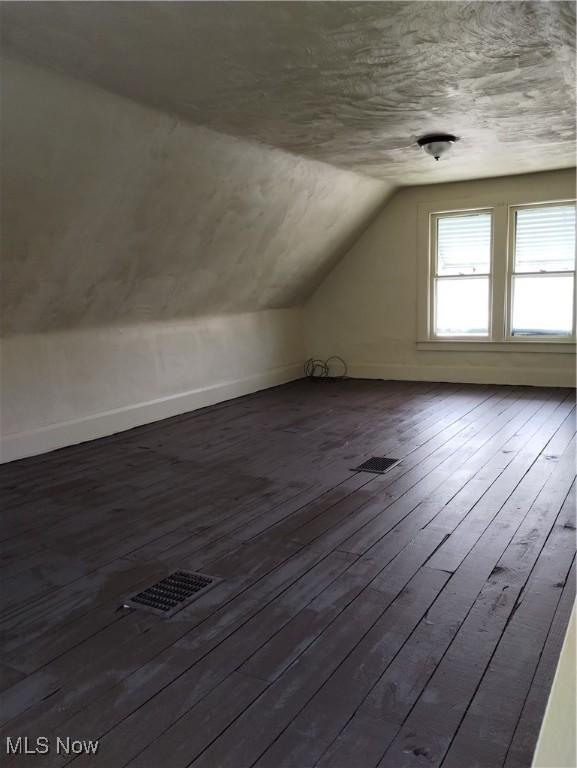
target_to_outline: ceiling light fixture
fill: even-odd
[[[422,148],[436,160],[439,160],[442,155],[450,148],[452,144],[458,141],[458,137],[448,134],[430,134],[422,137],[417,141],[418,145]]]

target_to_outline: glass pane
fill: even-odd
[[[489,319],[489,278],[465,278],[463,279],[437,279],[436,284],[436,335],[443,336],[479,336],[488,335]]]
[[[564,271],[568,270],[573,271],[575,267],[575,205],[573,204],[516,210],[515,265],[515,272]]]
[[[486,274],[490,273],[491,249],[491,213],[486,213],[451,216],[438,216],[437,221],[437,272],[438,276],[447,275],[457,275]]]
[[[514,277],[513,294],[513,307],[512,334],[518,336],[546,336],[553,335],[558,336],[571,335],[572,331],[573,301],[573,276],[541,276],[523,277]]]

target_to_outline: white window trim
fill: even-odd
[[[446,201],[441,205],[437,202],[423,202],[418,205],[417,218],[418,282],[417,321],[417,349],[423,351],[543,352],[575,354],[575,334],[571,337],[539,339],[509,336],[510,318],[510,269],[512,228],[511,223],[514,209],[539,205],[551,205],[576,202],[571,198],[556,199],[544,201],[527,200],[522,198],[499,201],[485,197],[477,197]],[[433,312],[433,223],[436,216],[444,214],[472,213],[490,211],[493,215],[490,290],[489,337],[436,337],[434,333]],[[574,300],[574,315],[577,301]]]

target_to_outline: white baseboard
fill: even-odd
[[[210,386],[89,416],[44,427],[30,431],[5,435],[1,440],[0,463],[7,462],[92,440],[221,402],[285,383],[302,377],[302,364],[298,363],[258,374],[247,378],[220,383]]]
[[[572,369],[528,368],[497,366],[488,367],[478,366],[463,367],[451,366],[416,366],[397,364],[349,363],[349,376],[356,378],[370,378],[390,380],[400,380],[460,383],[495,384],[536,386],[557,387],[576,387],[576,372]]]

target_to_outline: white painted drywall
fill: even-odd
[[[10,336],[2,339],[2,459],[6,461],[99,437],[289,381],[302,375],[302,343],[301,312],[298,308],[160,322],[140,323]]]
[[[566,170],[538,174],[401,189],[397,191],[377,217],[308,301],[305,310],[308,355],[324,358],[330,355],[340,355],[347,361],[352,375],[371,378],[563,386],[575,386],[575,355],[573,346],[570,354],[515,352],[421,351],[417,349],[417,309],[421,299],[418,287],[418,245],[419,206],[430,203],[442,210],[449,200],[467,208],[468,201],[489,198],[496,204],[510,200],[529,202],[571,198],[575,196],[575,170]]]
[[[299,306],[381,206],[390,189],[387,184],[200,128],[78,81],[13,59],[2,65],[2,410],[5,460],[107,433],[299,376],[304,357]]]
[[[10,334],[228,313],[258,311],[299,305],[328,272],[341,252],[382,204],[388,189],[386,184],[199,128],[79,81],[10,60],[2,65],[3,130],[2,135],[2,237],[4,274],[3,331]]]

